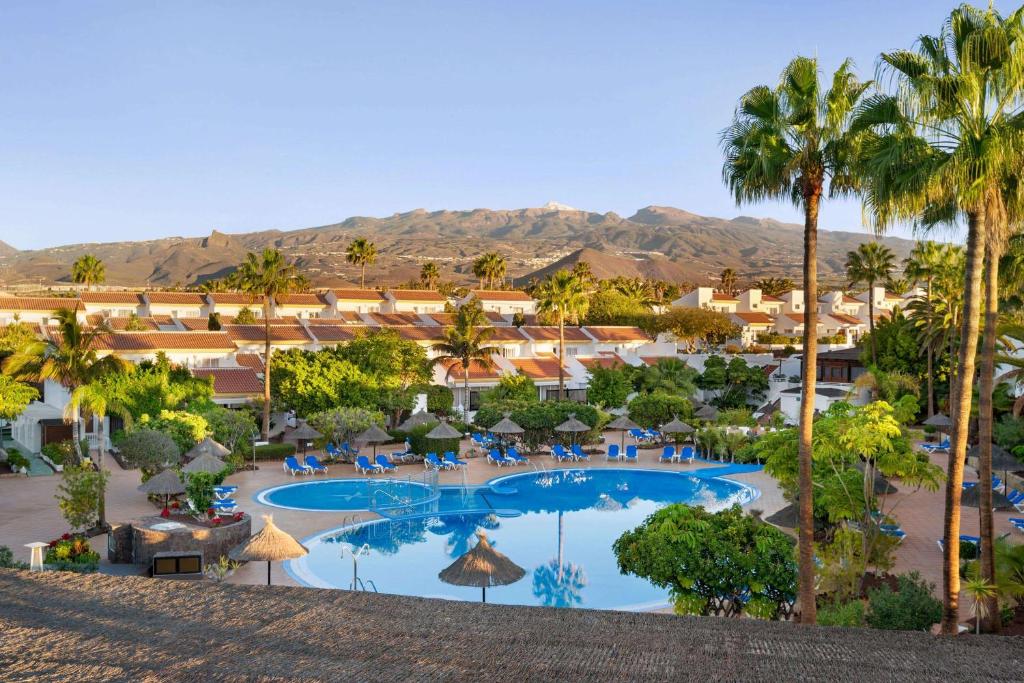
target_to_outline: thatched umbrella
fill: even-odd
[[[491,586],[499,586],[514,583],[523,578],[525,571],[500,552],[493,549],[487,540],[485,532],[477,531],[478,542],[475,547],[460,557],[448,567],[437,574],[442,581],[454,585],[478,587],[482,588],[482,601],[486,603],[486,587]]]
[[[590,427],[575,417],[575,413],[570,413],[567,420],[554,428],[554,431],[561,433],[566,433],[570,435],[570,444],[574,443],[574,435],[590,431]]]
[[[511,437],[515,435],[523,434],[525,430],[510,419],[510,413],[505,413],[504,418],[487,430],[493,434],[497,434],[501,437]]]
[[[173,469],[166,469],[154,476],[138,487],[138,490],[148,495],[159,495],[164,497],[164,510],[167,510],[167,505],[169,496],[185,493],[186,489],[178,475]]]
[[[182,471],[187,474],[191,474],[201,472],[216,474],[224,470],[226,466],[225,462],[214,456],[208,453],[204,453],[193,460],[182,468]]]
[[[418,411],[410,416],[397,427],[397,431],[408,432],[418,426],[439,422],[438,418],[433,414],[427,411]]]
[[[276,527],[272,520],[272,515],[264,515],[265,525],[262,530],[250,537],[247,541],[236,547],[229,552],[229,558],[238,561],[267,561],[267,585],[271,584],[271,562],[298,558],[308,554],[308,549],[301,544],[288,534]]]
[[[425,438],[437,440],[452,439],[461,439],[463,434],[447,423],[442,422],[425,435]]]
[[[373,446],[373,452],[375,458],[377,454],[377,444],[389,441],[392,437],[385,431],[375,424],[356,437],[356,442],[371,443]]]
[[[624,437],[626,432],[632,429],[640,429],[639,425],[630,419],[627,414],[624,414],[614,420],[605,427],[610,430],[620,431],[621,435],[620,444],[620,449],[624,449]]]
[[[1008,472],[1023,469],[1024,465],[1012,454],[996,444],[992,444],[992,471],[1003,471],[1003,477],[1004,491],[1008,490]],[[970,448],[967,452],[968,457],[980,457],[980,444]]]
[[[961,497],[961,505],[976,508],[980,508],[980,488],[984,484],[980,483],[963,491]],[[1003,511],[1016,511],[1015,507],[1003,493],[993,490],[992,493],[992,504],[994,510]]]
[[[923,422],[924,425],[935,427],[940,435],[944,433],[947,429],[951,427],[952,423],[949,417],[940,412],[930,417]]]
[[[323,435],[304,420],[298,427],[286,436],[289,440],[294,440],[302,444],[303,454],[305,455],[308,442],[322,437]]]
[[[673,420],[661,426],[661,432],[666,435],[672,434],[678,436],[680,434],[690,434],[695,431],[693,427],[679,420],[678,416],[674,416]]]
[[[704,420],[713,420],[717,418],[719,411],[714,407],[708,404],[705,404],[698,409],[694,414],[695,417]]]
[[[206,437],[184,454],[185,460],[191,460],[196,459],[204,455],[209,455],[218,458],[223,458],[230,455],[231,451],[227,448],[210,437]]]

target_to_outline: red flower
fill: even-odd
[[[211,521],[211,523],[215,526],[221,524],[222,520],[218,517],[214,517]]]
[[[160,514],[161,517],[165,518],[169,518],[170,514],[170,513],[169,509],[165,507],[166,508],[163,508]]]
[[[234,513],[233,517],[234,521],[241,521],[244,517],[244,513],[240,511],[235,513]]]
[[[61,537],[60,541],[61,540],[70,540],[72,537],[70,533],[64,533]]]
[[[180,505],[179,501],[173,501],[171,504],[171,508],[176,509],[180,509]]]

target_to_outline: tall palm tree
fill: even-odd
[[[440,271],[435,262],[426,262],[421,267],[419,277],[421,283],[428,289],[433,289],[435,288],[440,277]]]
[[[650,311],[653,305],[659,302],[658,301],[649,283],[641,278],[628,278],[623,279],[616,283],[615,288],[618,292],[628,298],[638,307],[646,311]]]
[[[75,283],[85,284],[87,289],[91,290],[94,284],[102,284],[105,280],[105,264],[99,259],[93,255],[89,254],[85,254],[77,259],[73,264],[72,269],[72,278]]]
[[[874,288],[877,283],[886,281],[890,276],[895,266],[894,261],[895,257],[891,249],[876,241],[859,244],[858,249],[848,252],[846,263],[846,274],[852,288],[865,284],[868,289],[868,305],[869,329],[871,340],[872,363],[877,365],[877,341],[875,337],[874,294]]]
[[[596,280],[590,263],[586,261],[577,261],[572,268],[572,273],[582,281],[587,286],[592,286]]]
[[[431,349],[436,355],[431,361],[431,367],[441,364],[447,365],[446,378],[450,378],[457,364],[461,367],[463,375],[463,410],[468,413],[470,406],[469,380],[471,369],[474,365],[487,370],[494,366],[492,356],[500,351],[499,347],[488,346],[487,342],[494,336],[494,329],[488,322],[479,304],[471,302],[460,307],[456,313],[453,326],[446,328],[442,341],[432,345]]]
[[[264,356],[264,399],[261,435],[264,440],[268,437],[270,425],[271,397],[271,358],[272,354],[270,324],[272,317],[272,299],[277,296],[300,290],[304,280],[298,273],[295,265],[287,261],[278,250],[267,248],[260,254],[250,252],[233,276],[234,283],[240,291],[262,297],[265,351]]]
[[[359,266],[361,270],[360,283],[360,288],[365,287],[365,272],[367,265],[371,265],[376,261],[377,251],[375,244],[364,238],[355,238],[348,246],[346,250],[346,261],[351,264]]]
[[[496,252],[488,252],[477,258],[473,265],[473,274],[480,279],[480,286],[483,290],[485,282],[488,288],[493,289],[502,281],[506,273],[507,268],[506,259]]]
[[[564,327],[567,321],[575,322],[584,316],[589,308],[589,301],[587,289],[583,282],[569,270],[561,270],[554,273],[538,287],[534,295],[538,301],[537,308],[538,313],[556,318],[559,326],[559,346],[558,350],[559,370],[558,396],[561,401],[565,398],[564,375],[565,345]]]
[[[785,68],[777,87],[757,86],[742,96],[731,126],[721,134],[725,157],[723,177],[738,203],[787,198],[804,212],[804,251],[803,284],[806,305],[804,311],[802,401],[800,416],[799,471],[799,592],[803,624],[816,622],[814,579],[812,487],[811,473],[814,401],[806,398],[815,396],[817,347],[817,227],[820,201],[826,190],[831,197],[847,194],[855,188],[849,162],[855,157],[858,139],[848,131],[850,117],[869,84],[858,81],[848,60],[834,74],[828,91],[820,84],[817,60],[798,56]]]
[[[48,380],[59,383],[70,391],[71,398],[65,410],[64,419],[72,425],[73,446],[79,458],[83,457],[80,445],[82,437],[82,407],[90,408],[91,414],[105,415],[105,404],[101,408],[98,393],[92,384],[104,376],[124,370],[130,364],[115,355],[99,356],[96,346],[98,338],[110,332],[109,326],[101,324],[87,329],[78,322],[76,311],[65,308],[55,311],[56,331],[47,339],[30,342],[5,360],[4,371],[17,379],[36,382]],[[99,505],[99,525],[105,528],[105,488],[101,491]],[[96,465],[101,473],[104,445],[101,440]]]
[[[730,268],[725,268],[720,275],[720,280],[721,290],[730,296],[735,296],[737,288],[738,277],[734,269]]]
[[[858,114],[854,129],[868,131],[859,165],[865,185],[864,203],[878,229],[900,220],[911,220],[924,227],[965,217],[968,229],[962,331],[951,404],[952,422],[944,520],[943,606],[942,633],[956,634],[960,585],[959,558],[960,503],[982,304],[982,279],[990,224],[987,213],[1000,201],[1000,191],[1007,178],[1015,177],[1021,164],[1020,151],[1024,146],[1019,114],[1024,83],[1024,52],[1021,48],[1022,7],[1005,19],[993,8],[983,9],[962,5],[952,11],[938,35],[920,36],[915,50],[899,50],[881,55],[881,69],[895,87],[895,93],[872,96]]]
[[[757,280],[753,285],[754,288],[760,289],[762,293],[771,296],[779,296],[795,288],[795,285],[791,279],[787,278],[770,277]]]
[[[924,301],[926,309],[931,313],[933,294],[933,285],[936,275],[942,266],[943,248],[934,241],[917,241],[908,258],[904,262],[904,269],[907,276],[917,282],[923,281],[925,285]],[[935,414],[934,369],[934,356],[932,344],[926,344],[925,348],[927,367],[927,413],[929,418]],[[926,321],[926,332],[930,337],[933,324],[933,317],[929,314]]]

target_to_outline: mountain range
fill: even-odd
[[[715,281],[726,266],[734,269],[744,280],[770,276],[800,277],[802,253],[802,226],[769,219],[743,216],[731,219],[700,216],[674,207],[647,206],[626,219],[616,214],[591,212],[552,202],[543,207],[506,210],[415,210],[383,218],[355,217],[320,227],[227,234],[215,230],[208,237],[76,244],[21,252],[0,241],[0,286],[34,283],[58,285],[69,281],[71,263],[88,252],[105,261],[108,285],[143,286],[188,286],[227,274],[251,251],[273,246],[295,261],[314,286],[336,286],[358,281],[358,269],[345,262],[345,249],[352,239],[365,236],[377,245],[378,261],[367,269],[367,284],[395,285],[417,278],[422,263],[433,260],[445,277],[466,285],[474,282],[470,267],[475,256],[495,250],[507,258],[509,276],[517,285],[585,260],[597,277],[638,276],[699,284]],[[822,230],[819,235],[819,267],[822,280],[841,281],[847,252],[871,237],[863,233]],[[911,240],[887,237],[883,241],[902,260],[914,245]]]

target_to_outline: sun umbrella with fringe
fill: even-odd
[[[940,435],[946,432],[952,425],[951,418],[940,412],[926,419],[922,424],[929,426],[935,427],[937,431]]]
[[[378,426],[375,423],[355,438],[355,442],[371,443],[373,446],[373,454],[375,459],[377,454],[377,444],[389,441],[392,437],[388,433]]]
[[[267,561],[267,585],[271,585],[271,562],[298,558],[308,554],[308,549],[288,534],[277,527],[273,522],[272,515],[264,515],[265,526],[245,542],[236,547],[229,552],[230,559],[238,561]]]
[[[207,452],[197,457],[182,468],[182,471],[187,474],[191,474],[201,472],[216,474],[224,470],[226,466],[225,462]]]
[[[138,487],[138,490],[148,495],[156,495],[163,496],[164,502],[164,510],[167,510],[168,496],[181,494],[186,492],[185,487],[178,475],[173,469],[166,469],[155,475]]]
[[[628,415],[624,414],[614,420],[605,427],[610,430],[620,431],[621,435],[620,444],[620,449],[624,449],[624,438],[627,431],[634,429],[640,429],[639,425],[630,419]]]
[[[661,426],[661,432],[666,435],[674,435],[677,437],[681,434],[689,434],[695,432],[694,428],[678,419],[678,416],[673,416],[673,420]]]
[[[961,506],[980,508],[980,492],[981,485],[980,483],[963,490],[961,497]],[[992,492],[992,505],[994,510],[1001,511],[1017,511],[1012,502],[1001,492],[994,490]]]
[[[184,456],[186,460],[192,460],[200,457],[204,455],[210,455],[217,458],[223,458],[230,455],[231,451],[227,448],[213,439],[214,438],[208,436],[203,439],[187,452]]]
[[[1008,490],[1009,485],[1008,476],[1009,472],[1024,469],[1024,465],[1011,453],[996,444],[992,444],[992,471],[1003,471],[1003,477],[1004,491]],[[967,450],[967,457],[980,457],[980,445],[976,445]]]
[[[497,423],[491,427],[488,431],[494,434],[498,434],[504,443],[504,437],[510,437],[523,434],[525,430],[510,419],[510,413],[505,413],[504,417]]]
[[[453,439],[461,439],[463,434],[447,423],[442,422],[425,435],[425,438],[434,440]]]
[[[397,427],[397,431],[408,432],[416,427],[427,424],[435,423],[439,422],[438,418],[432,413],[425,411],[418,411],[410,416]]]
[[[308,442],[320,438],[324,435],[311,426],[306,421],[302,421],[296,429],[286,435],[284,438],[295,441],[302,444],[303,454],[305,455]]]
[[[478,541],[475,547],[457,559],[448,567],[437,575],[442,581],[453,585],[477,587],[482,588],[482,601],[486,603],[486,587],[491,586],[500,586],[514,583],[525,577],[525,570],[517,565],[504,555],[496,550],[489,544],[485,532],[477,531]]]
[[[570,413],[567,420],[553,428],[555,432],[570,434],[570,444],[575,444],[575,435],[590,431],[590,427],[575,417],[575,413]]]
[[[714,420],[718,415],[719,411],[714,407],[708,404],[705,404],[698,409],[694,414],[695,417],[704,420]]]

